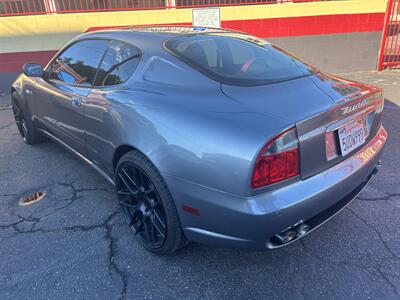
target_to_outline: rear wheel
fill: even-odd
[[[23,110],[18,100],[15,91],[12,95],[12,108],[16,125],[21,136],[24,142],[31,145],[37,144],[42,142],[47,139],[38,131],[33,123],[29,114]]]
[[[148,250],[155,253],[162,254],[172,253],[184,246],[186,240],[182,231],[181,226],[174,203],[169,191],[162,178],[156,169],[148,159],[144,155],[137,151],[131,151],[123,156],[118,163],[116,171],[116,189],[121,209],[129,226],[141,244]]]

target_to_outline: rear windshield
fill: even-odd
[[[196,69],[214,79],[223,83],[238,85],[258,85],[293,79],[310,75],[316,72],[311,66],[307,65],[283,50],[262,40],[245,35],[230,36],[203,34],[197,35],[176,37],[167,41],[164,46],[177,56]]]

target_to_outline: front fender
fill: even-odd
[[[24,74],[20,74],[13,83],[11,87],[11,95],[15,92],[21,99],[22,97],[22,87]]]
[[[35,80],[24,75],[25,74],[20,74],[17,78],[12,85],[11,89],[11,93],[12,97],[17,97],[17,99],[22,108],[24,112],[30,113],[29,99],[28,98],[26,94],[26,89],[34,90],[35,86]]]

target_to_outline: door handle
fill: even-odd
[[[71,97],[71,100],[72,106],[79,107],[81,106],[81,98],[76,96],[72,96],[74,97]]]

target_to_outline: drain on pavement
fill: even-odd
[[[46,196],[46,192],[44,191],[39,191],[32,194],[22,198],[19,200],[19,204],[22,206],[24,206],[32,204],[41,200]]]

